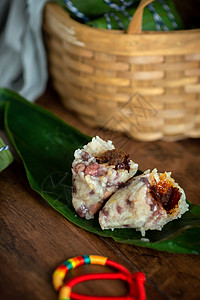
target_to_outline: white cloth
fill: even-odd
[[[47,68],[45,49],[43,44],[41,26],[42,28],[42,22],[43,10],[44,4],[49,0],[0,0],[0,87],[5,87],[14,90],[23,96],[28,100],[34,102],[45,90],[48,77]]]

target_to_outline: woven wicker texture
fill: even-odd
[[[50,75],[55,88],[60,95],[64,106],[75,112],[80,119],[90,126],[98,126],[124,132],[134,138],[145,141],[150,141],[159,139],[174,140],[190,137],[200,137],[200,30],[194,30],[171,32],[148,32],[137,34],[127,34],[121,31],[107,30],[92,28],[72,20],[66,12],[55,3],[47,3],[44,12],[44,36],[47,49]]]

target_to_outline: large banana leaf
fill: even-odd
[[[101,230],[97,218],[88,221],[77,216],[72,206],[71,199],[71,166],[74,150],[81,147],[92,138],[85,135],[75,128],[70,126],[48,111],[34,104],[30,103],[15,93],[5,89],[0,89],[0,125],[3,126],[9,138],[23,162],[30,185],[36,191],[56,210],[69,220],[78,226],[96,234],[106,237],[112,237],[115,241],[171,252],[200,254],[200,244],[199,240],[200,234],[200,206],[190,204],[190,211],[184,214],[182,218],[169,223],[164,227],[162,231],[148,231],[145,236],[150,241],[141,240],[141,234],[132,229]],[[4,116],[4,122],[2,121]]]

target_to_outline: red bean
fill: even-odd
[[[118,214],[120,214],[122,213],[122,207],[118,205],[117,204],[117,209],[116,207]]]
[[[79,165],[78,163],[75,167],[75,171],[76,173],[81,172],[83,172],[85,169],[85,165],[81,163]]]
[[[97,213],[101,208],[103,204],[102,202],[98,202],[98,203],[91,205],[89,211],[91,215],[93,215]]]
[[[87,161],[90,157],[90,154],[88,152],[84,151],[83,150],[81,156],[83,160],[83,161]]]
[[[89,165],[85,170],[85,175],[89,174],[90,175],[96,176],[98,173],[99,165],[96,163]]]

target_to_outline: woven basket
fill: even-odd
[[[133,17],[127,33],[117,30],[96,29],[79,23],[74,20],[60,7],[54,3],[47,3],[44,10],[44,35],[49,64],[49,71],[54,86],[60,96],[65,107],[75,112],[80,119],[90,126],[106,128],[124,132],[134,138],[145,141],[149,141],[161,139],[168,140],[176,140],[188,137],[200,138],[200,29],[170,32],[141,32],[142,15],[144,6],[151,1],[141,1],[140,5]]]

